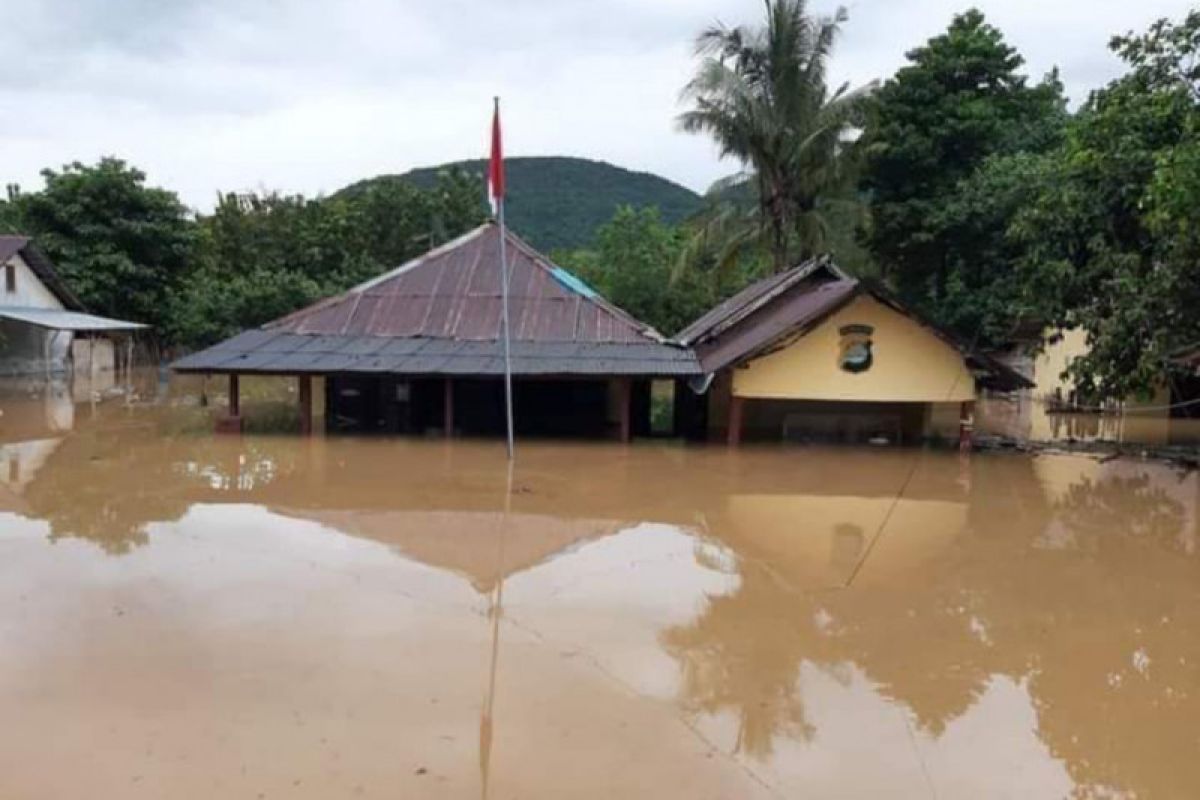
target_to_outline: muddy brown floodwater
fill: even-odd
[[[1200,796],[1200,481],[1160,463],[1076,457],[819,447],[722,448],[656,443],[520,443],[511,496],[499,442],[252,435],[219,438],[183,388],[148,385],[137,402],[72,403],[69,388],[14,387],[0,402],[0,798],[661,798],[1184,798]]]

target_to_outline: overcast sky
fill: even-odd
[[[718,20],[730,25],[757,21],[763,12],[760,0],[361,0],[0,0],[7,45],[0,83],[0,182],[40,187],[39,169],[114,154],[144,169],[152,182],[175,190],[194,208],[209,209],[219,190],[276,189],[289,192],[329,193],[358,178],[485,154],[492,95],[502,96],[507,155],[580,155],[657,173],[700,191],[733,167],[719,162],[707,140],[675,131],[679,90],[692,70],[691,42],[696,32]],[[1111,34],[1144,27],[1158,16],[1182,17],[1188,0],[984,0],[977,4],[1027,59],[1028,72],[1037,78],[1056,64],[1075,101],[1121,71],[1105,46]],[[834,76],[856,84],[887,76],[903,63],[905,52],[943,29],[967,3],[950,0],[855,0],[833,61]],[[828,12],[837,4],[819,1],[814,8]]]

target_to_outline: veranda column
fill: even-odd
[[[728,420],[727,441],[729,446],[737,446],[740,444],[742,433],[744,409],[744,398],[735,395],[731,395],[728,414]]]
[[[235,418],[240,417],[239,375],[232,372],[229,376],[229,407],[228,409],[230,417]]]
[[[961,403],[960,411],[959,447],[961,452],[968,452],[972,449],[974,409],[975,405],[974,401],[965,401]]]
[[[626,443],[630,442],[632,437],[632,381],[629,377],[617,378],[617,393],[619,408],[619,440]]]
[[[217,433],[233,434],[242,432],[242,422],[240,415],[239,375],[231,373],[229,377],[229,389],[228,412],[227,416],[223,417],[218,416],[216,423],[216,429]]]
[[[298,379],[298,397],[300,421],[300,431],[303,436],[309,436],[312,432],[312,415],[313,411],[312,394],[312,380],[310,375],[300,375]]]
[[[452,438],[454,429],[454,386],[453,379],[448,376],[444,379],[444,394],[443,401],[444,411],[443,415],[444,419],[444,434],[446,438]]]

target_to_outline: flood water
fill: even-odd
[[[0,798],[796,798],[1182,798],[1200,796],[1200,480],[1157,462],[903,449],[684,446],[670,443],[521,443],[510,491],[501,442],[215,434],[189,386],[160,387],[149,381],[133,403],[35,386],[9,388],[0,407]]]

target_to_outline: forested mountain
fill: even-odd
[[[698,210],[702,204],[701,197],[689,189],[652,174],[632,171],[603,162],[571,157],[516,157],[506,159],[507,190],[506,211],[508,223],[517,233],[545,251],[590,245],[598,227],[609,221],[619,206],[657,207],[663,222],[677,223]],[[485,198],[484,177],[487,167],[487,160],[478,159],[415,169],[399,175],[384,175],[355,182],[334,195],[345,197],[360,194],[372,185],[391,182],[407,182],[425,189],[434,187],[438,173],[454,167],[479,175],[481,204]]]

